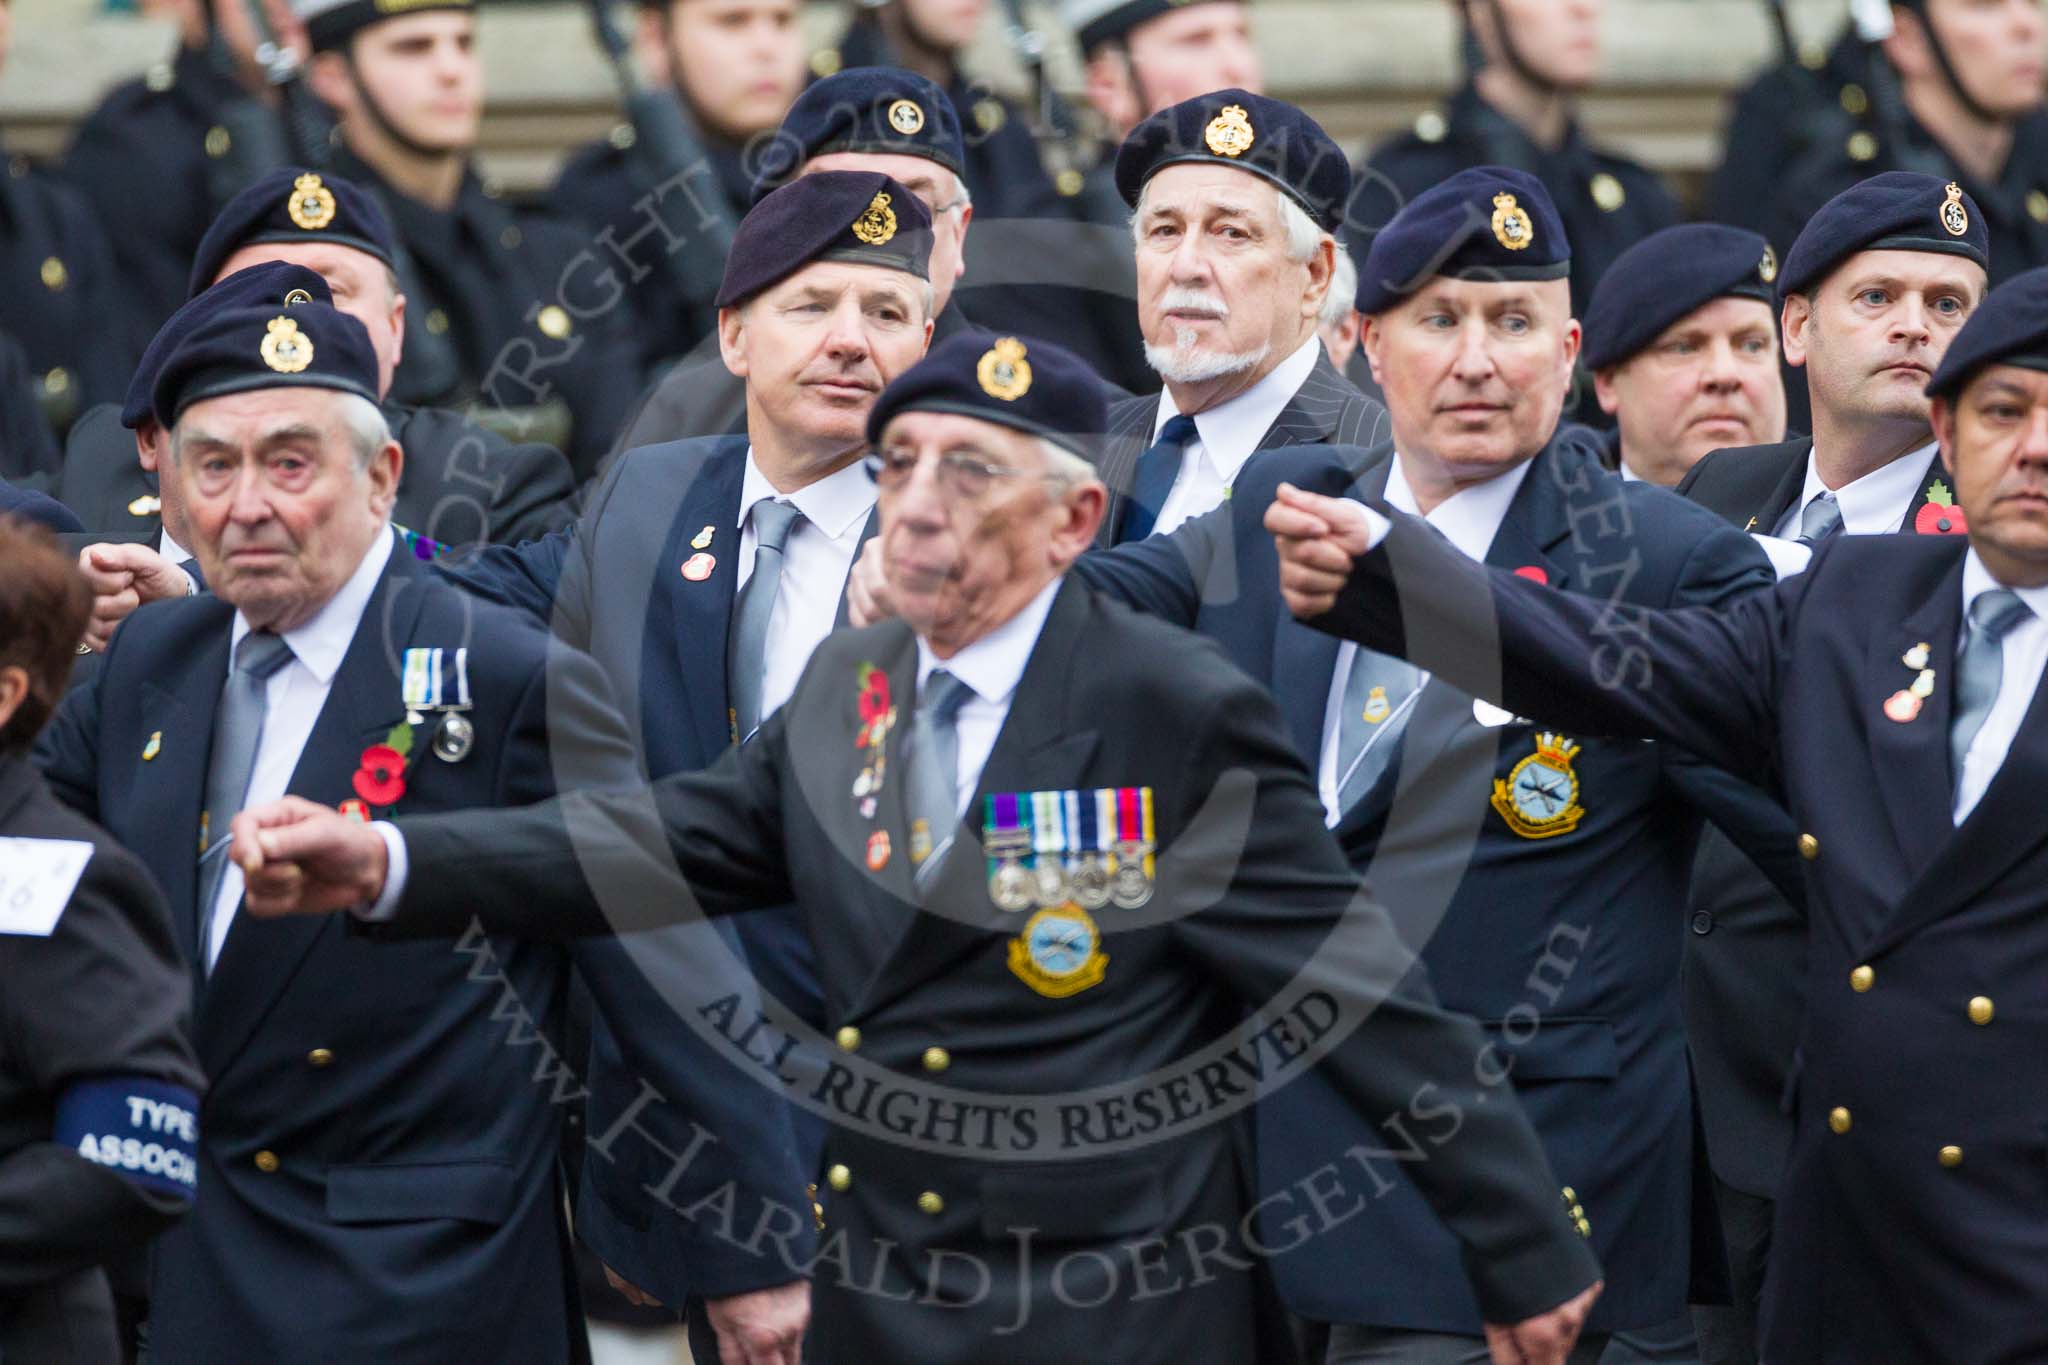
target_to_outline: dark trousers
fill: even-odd
[[[1490,1365],[1492,1358],[1484,1338],[1478,1337],[1339,1324],[1332,1325],[1326,1365]],[[1581,1337],[1568,1358],[1569,1365],[1595,1365],[1607,1344],[1606,1334],[1587,1334]]]
[[[1760,1303],[1771,1243],[1774,1201],[1737,1190],[1716,1178],[1714,1185],[1728,1257],[1733,1300],[1732,1306],[1696,1306],[1693,1312],[1702,1365],[1758,1365]]]

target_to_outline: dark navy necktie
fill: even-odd
[[[1185,448],[1198,437],[1194,418],[1183,414],[1168,419],[1155,443],[1140,456],[1119,543],[1139,540],[1151,535],[1180,471]]]

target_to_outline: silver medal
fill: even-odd
[[[433,752],[443,761],[452,763],[461,761],[469,754],[474,740],[474,727],[467,717],[458,713],[450,712],[444,715],[433,739]]]

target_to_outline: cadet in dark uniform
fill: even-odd
[[[1321,629],[1409,657],[1508,708],[1539,711],[1585,731],[1675,742],[1730,771],[1782,782],[1804,870],[1807,997],[1787,1099],[1797,1124],[1776,1213],[1761,1357],[1778,1365],[1914,1360],[2039,1361],[2048,1355],[2048,1185],[2041,1179],[2048,1048],[2038,969],[2048,949],[2048,846],[2041,841],[2041,789],[2048,780],[2048,440],[2048,271],[2033,270],[1992,291],[1926,386],[1968,534],[1914,538],[1837,536],[1815,552],[1808,570],[1730,606],[1641,613],[1626,646],[1617,646],[1605,605],[1470,563],[1414,522],[1303,494],[1270,507],[1291,607]]]
[[[725,214],[735,226],[753,202],[753,169],[747,155],[748,140],[778,127],[803,84],[806,62],[796,0],[640,0],[638,43],[643,53],[657,53],[720,194]],[[628,284],[643,367],[650,377],[685,355],[716,328],[709,296],[688,300],[666,259],[702,211],[683,192],[657,184],[638,165],[638,130],[622,121],[609,135],[572,152],[551,194],[554,210],[610,237],[600,239],[599,251]],[[706,278],[715,287],[719,271],[711,269]]]
[[[451,366],[430,374],[425,357],[410,347],[389,392],[404,403],[455,406],[476,402],[502,409],[493,424],[518,439],[547,441],[566,451],[579,481],[593,474],[641,385],[631,312],[604,282],[602,262],[587,253],[587,236],[559,219],[512,211],[480,180],[469,163],[483,102],[483,68],[473,48],[473,0],[433,0],[392,13],[372,0],[308,0],[298,8],[315,55],[308,67],[308,85],[338,115],[340,144],[334,170],[378,196],[410,260],[408,307],[422,316],[424,329],[453,353]]]
[[[2044,17],[2036,3],[1982,5],[1960,0],[1894,0],[1892,36],[1867,46],[1869,67],[1857,103],[1861,117],[1845,134],[1823,142],[1786,170],[1770,202],[1773,213],[1761,230],[1784,252],[1819,206],[1854,183],[1888,170],[1907,170],[1958,182],[1979,208],[1989,240],[1993,284],[2048,261],[2048,114],[2042,102]]]
[[[1770,225],[1775,203],[1786,190],[1786,172],[1818,146],[1843,143],[1870,104],[1866,85],[1869,47],[1855,27],[1846,25],[1832,46],[1781,43],[1779,60],[1764,69],[1732,97],[1720,141],[1724,156],[1705,188],[1705,217],[1714,221],[1763,233]],[[1766,10],[1779,10],[1772,0],[1763,0]]]
[[[1388,224],[1401,206],[1461,169],[1489,163],[1521,170],[1541,179],[1557,207],[1573,245],[1572,301],[1576,316],[1583,316],[1595,284],[1608,265],[1631,243],[1679,220],[1678,204],[1658,176],[1642,165],[1589,144],[1576,122],[1572,103],[1597,75],[1602,0],[1459,0],[1468,34],[1485,60],[1442,110],[1424,114],[1413,131],[1377,148],[1360,167],[1347,222],[1347,238],[1362,266],[1376,232]]]
[[[837,1108],[824,1157],[825,1244],[815,1272],[815,1327],[804,1357],[821,1365],[1117,1362],[1121,1365],[1254,1361],[1259,1270],[1242,1256],[1251,1208],[1232,1112],[1194,1088],[1153,1123],[1151,1086],[1263,1007],[1285,1023],[1283,1051],[1301,1060],[1293,1002],[1318,993],[1358,1031],[1320,1066],[1357,1114],[1406,1113],[1419,1095],[1457,1107],[1462,1129],[1409,1168],[1463,1244],[1478,1307],[1526,1361],[1557,1365],[1583,1317],[1597,1273],[1511,1095],[1480,1100],[1470,1067],[1478,1030],[1433,1005],[1426,979],[1346,865],[1269,696],[1207,643],[1098,597],[1063,571],[1090,544],[1106,498],[1087,461],[1106,425],[1100,385],[1074,356],[1027,338],[957,335],[887,388],[868,421],[888,580],[905,619],[827,638],[784,707],[710,771],[666,777],[653,788],[658,824],[642,791],[578,802],[576,859],[561,806],[363,828],[303,802],[245,814],[236,830],[256,912],[373,903],[398,936],[449,932],[452,887],[465,887],[465,906],[524,934],[606,933],[651,922],[795,899],[818,952],[837,1069],[896,1097]],[[629,906],[605,894],[615,872],[640,872],[628,825],[679,860]],[[281,861],[307,836],[322,854],[297,876],[266,867],[254,831],[279,818],[307,824],[265,831]],[[1242,797],[1227,834],[1198,813],[1223,784]],[[1282,1061],[1265,1084],[1302,1083]]]
[[[1777,255],[1760,235],[1735,227],[1703,223],[1664,228],[1623,253],[1601,279],[1584,320],[1583,366],[1594,375],[1596,399],[1617,426],[1600,440],[1604,463],[1625,477],[1673,487],[1704,454],[1722,447],[1780,442],[1786,429],[1786,397],[1780,365],[1774,287],[1780,271]]]
[[[197,0],[183,8],[178,48],[170,57],[113,90],[78,126],[60,172],[86,194],[109,237],[126,305],[120,314],[125,353],[132,358],[185,298],[185,283],[195,248],[221,206],[252,177],[244,162],[255,151],[230,130],[245,125],[266,84],[252,57],[256,43],[246,9],[235,0]]]
[[[199,1072],[190,1041],[190,980],[175,948],[164,898],[141,865],[103,830],[58,805],[27,758],[29,748],[62,694],[91,599],[81,579],[48,537],[0,515],[0,756],[0,837],[11,845],[0,867],[0,1359],[30,1365],[101,1365],[124,1358],[104,1265],[134,1257],[190,1207],[195,1193]]]
[[[319,274],[315,280],[266,277],[263,286],[279,305],[297,287],[363,321],[378,351],[384,396],[380,407],[407,456],[393,519],[444,546],[493,541],[517,543],[567,523],[574,480],[561,452],[539,443],[514,443],[449,409],[410,407],[390,400],[393,372],[402,372],[410,300],[395,290],[395,235],[369,195],[342,178],[287,167],[268,174],[232,200],[203,238],[190,271],[192,297],[259,263],[288,262]],[[148,459],[138,466],[137,435],[147,447],[155,428],[148,403],[155,369],[176,339],[167,329],[154,340],[117,416],[111,407],[86,415],[68,446],[58,492],[93,530],[124,533],[154,531],[159,508]]]

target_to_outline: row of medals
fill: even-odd
[[[1001,910],[1018,913],[1035,907],[1050,908],[1071,902],[1091,911],[1113,902],[1121,908],[1136,909],[1147,903],[1153,895],[1153,878],[1146,873],[1142,862],[1150,847],[1139,841],[1119,841],[1115,852],[1091,851],[1068,856],[1064,861],[1053,855],[1038,855],[1029,868],[1023,862],[1025,850],[1014,841],[992,834],[987,837],[987,852],[999,861],[989,880],[990,897]]]

